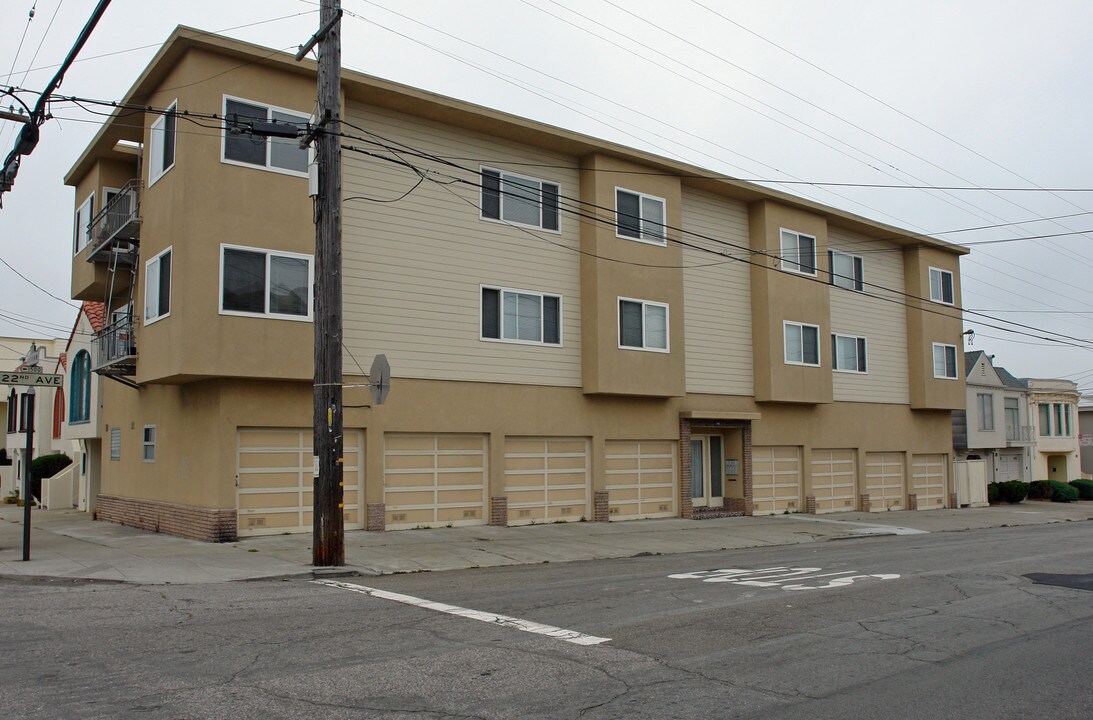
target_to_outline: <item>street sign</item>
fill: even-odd
[[[63,387],[63,374],[55,374],[27,371],[20,372],[0,372],[0,385],[42,386],[43,387]]]

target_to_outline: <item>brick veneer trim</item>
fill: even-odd
[[[607,522],[610,520],[609,516],[610,512],[609,505],[609,491],[594,491],[594,504],[593,521],[598,522]]]
[[[490,502],[490,512],[489,525],[493,526],[506,527],[508,524],[508,517],[507,496],[492,496]]]
[[[237,512],[235,508],[205,508],[116,496],[100,495],[97,500],[96,518],[111,523],[208,542],[232,542],[237,540]]]
[[[385,503],[366,503],[366,531],[384,531],[386,519]]]

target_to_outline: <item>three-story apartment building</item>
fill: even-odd
[[[951,504],[951,411],[965,406],[960,313],[960,247],[668,159],[347,70],[343,75],[343,259],[346,527],[374,529],[662,517],[939,507]],[[94,370],[104,375],[98,421],[103,443],[98,517],[208,540],[311,529],[314,234],[306,152],[293,140],[253,132],[266,123],[308,124],[315,98],[314,65],[267,49],[179,27],[65,177],[77,192],[72,297],[106,302],[106,324],[95,340]],[[378,352],[388,355],[393,378],[387,403],[372,407],[364,369]]]

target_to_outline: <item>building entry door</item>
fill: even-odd
[[[723,507],[723,438],[719,435],[693,435],[691,442],[692,502],[694,507]]]

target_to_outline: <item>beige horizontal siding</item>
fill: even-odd
[[[740,395],[753,395],[750,274],[748,264],[729,257],[748,258],[739,248],[749,246],[748,208],[743,203],[718,196],[684,188],[682,200],[682,221],[687,243],[703,249],[683,247],[686,351],[686,392]],[[724,257],[712,253],[726,253]]]
[[[519,229],[479,218],[479,188],[459,182],[441,186],[427,180],[402,199],[387,203],[348,199],[354,197],[393,200],[414,187],[420,178],[407,168],[358,153],[345,152],[344,157],[343,286],[345,346],[366,368],[375,353],[386,353],[396,377],[580,386],[579,225],[574,215],[560,214],[561,233]],[[441,163],[404,154],[399,157],[435,174],[428,175],[444,183],[456,178],[478,184],[477,170],[481,164],[560,184],[562,196],[578,196],[577,159],[526,147],[427,120],[349,102],[347,120],[385,138],[431,154],[461,158],[453,161],[474,171],[469,173]],[[484,284],[562,296],[562,347],[480,341],[480,286]],[[390,157],[396,153],[357,141],[346,142]],[[344,358],[345,368],[357,367],[352,358]],[[534,163],[553,167],[527,167],[517,163]]]
[[[867,374],[833,372],[833,398],[837,401],[849,401],[905,404],[909,402],[906,325],[906,309],[902,292],[904,287],[903,254],[896,245],[830,226],[828,233],[829,249],[862,256],[865,293],[830,287],[831,332],[867,337]]]

